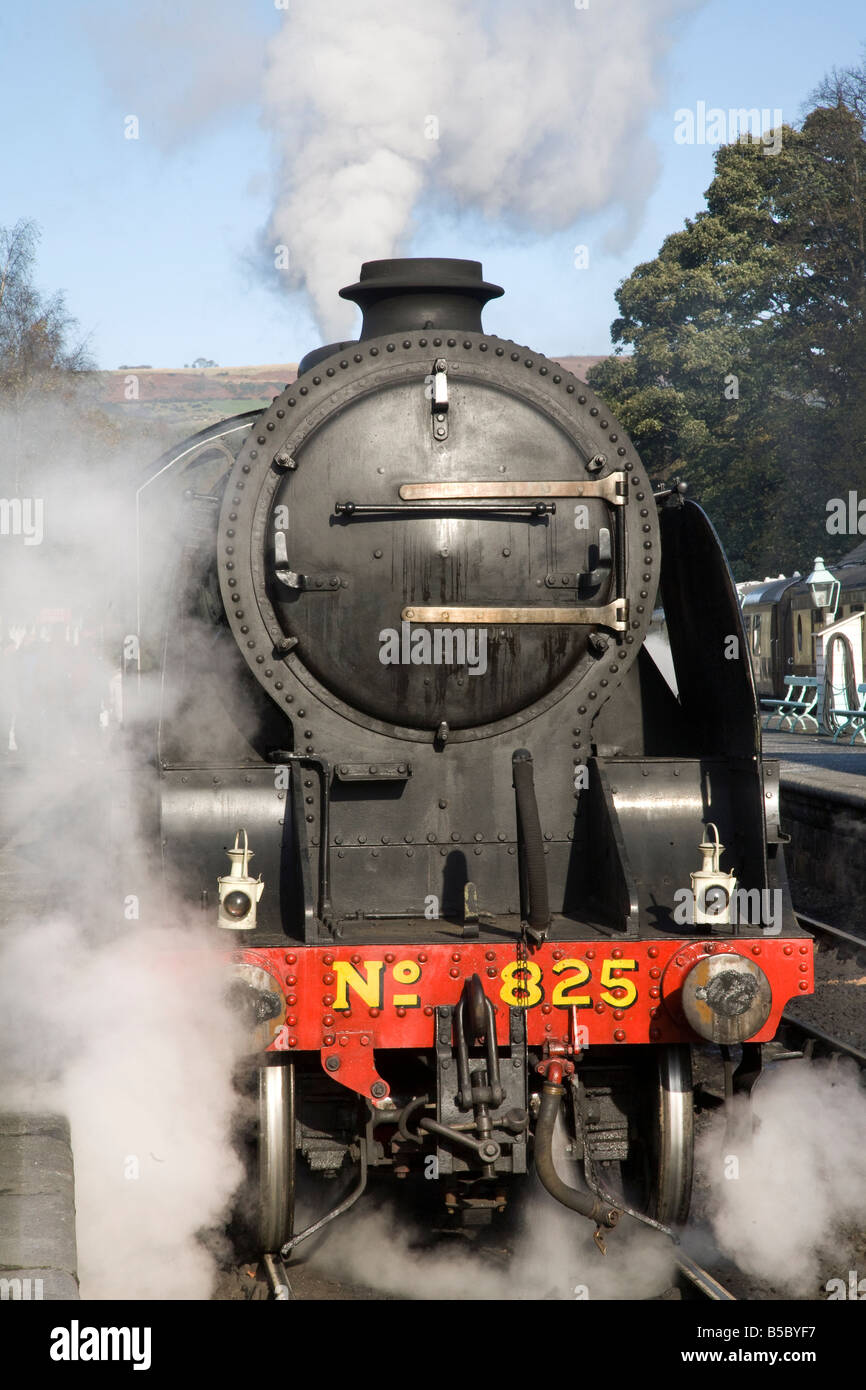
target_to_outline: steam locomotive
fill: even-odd
[[[360,339],[315,349],[269,408],[209,429],[164,459],[139,492],[141,669],[158,669],[163,698],[156,734],[154,812],[166,884],[200,906],[225,949],[227,974],[257,1060],[258,1247],[285,1255],[359,1197],[373,1168],[437,1192],[452,1224],[480,1225],[496,1218],[533,1169],[557,1199],[595,1224],[599,1243],[625,1210],[671,1230],[687,1220],[693,1173],[692,1048],[709,1042],[725,1048],[735,1089],[749,1089],[787,1001],[813,989],[812,942],[794,920],[785,882],[777,764],[762,761],[755,689],[737,594],[716,536],[703,511],[677,488],[655,491],[630,440],[598,397],[554,361],[482,330],[482,306],[501,292],[472,260],[419,259],[366,262],[357,283],[339,292],[364,311]],[[318,1176],[351,1175],[352,1188],[320,1222],[296,1231],[293,1194],[302,1163]],[[675,697],[643,642],[657,600],[663,603],[679,694]],[[173,535],[174,570],[153,562],[147,535]],[[565,1124],[571,1157],[553,1158],[555,1125]]]

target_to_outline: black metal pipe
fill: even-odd
[[[366,1143],[363,1137],[360,1142],[359,1170],[357,1183],[344,1199],[329,1213],[299,1233],[293,1236],[282,1246],[280,1254],[283,1259],[287,1259],[299,1244],[315,1234],[332,1221],[342,1215],[354,1205],[365,1191],[368,1173],[368,1160]]]
[[[554,1128],[561,1100],[565,1093],[564,1088],[556,1083],[546,1081],[543,1087],[540,1108],[535,1129],[535,1145],[534,1154],[535,1168],[542,1183],[550,1194],[564,1205],[595,1222],[598,1226],[613,1227],[618,1223],[620,1214],[616,1208],[594,1196],[590,1192],[572,1188],[561,1180],[554,1167],[552,1152]]]
[[[269,756],[275,764],[292,763],[312,767],[317,773],[319,779],[320,799],[320,835],[318,877],[318,915],[321,922],[328,923],[333,919],[333,909],[330,897],[330,841],[329,824],[331,768],[328,760],[316,755],[299,754],[281,749],[272,751]]]
[[[522,904],[528,924],[533,930],[542,932],[549,926],[551,918],[549,907],[548,885],[543,840],[534,785],[533,760],[528,750],[518,749],[512,755],[513,783],[516,794],[518,845],[521,882],[526,882],[529,904]]]

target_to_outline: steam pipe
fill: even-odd
[[[320,846],[318,876],[318,917],[326,926],[333,919],[333,909],[330,897],[330,836],[329,819],[330,797],[330,763],[320,756],[294,753],[286,750],[278,749],[269,754],[270,759],[277,764],[288,764],[293,763],[314,768],[318,775],[320,791]]]
[[[561,1100],[565,1093],[564,1086],[545,1080],[542,1092],[541,1104],[535,1128],[535,1168],[542,1183],[550,1194],[568,1208],[593,1221],[599,1226],[614,1227],[619,1222],[620,1212],[608,1203],[602,1201],[587,1191],[572,1188],[562,1181],[555,1170],[552,1154],[552,1145],[555,1123]]]
[[[359,1167],[357,1184],[337,1206],[323,1217],[299,1233],[293,1236],[281,1247],[280,1254],[282,1259],[288,1258],[299,1244],[315,1234],[325,1226],[351,1208],[362,1195],[367,1185],[368,1161],[366,1142],[362,1137],[360,1144]]]

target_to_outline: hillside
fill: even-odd
[[[155,426],[161,435],[168,434],[180,439],[224,418],[250,410],[264,408],[288,384],[296,379],[297,364],[165,369],[133,366],[101,373],[100,402],[112,414],[123,414],[130,423]],[[582,379],[591,366],[602,360],[602,356],[581,356],[556,359],[566,368]]]

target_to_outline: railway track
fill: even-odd
[[[699,1299],[714,1302],[737,1301],[737,1296],[729,1291],[718,1279],[678,1247],[675,1252],[676,1279],[682,1298],[689,1300]],[[278,1257],[265,1255],[257,1271],[263,1296],[269,1301],[295,1301],[298,1295],[292,1287],[287,1269]],[[254,1266],[248,1268],[250,1277],[254,1277]]]
[[[286,1268],[279,1256],[268,1254],[263,1257],[262,1265],[269,1292],[269,1297],[275,1301],[292,1301],[296,1297],[291,1285]]]
[[[798,921],[820,941],[828,945],[862,951],[866,957],[866,939],[852,934],[817,920],[803,913],[795,912]]]
[[[801,1044],[805,1055],[843,1055],[851,1058],[862,1068],[866,1068],[866,1051],[850,1042],[827,1032],[819,1026],[786,1010],[782,1016],[783,1026],[790,1040]],[[861,955],[866,963],[866,939],[862,938],[798,912],[796,916],[801,925],[815,936],[818,950],[837,950],[843,959],[850,955]]]
[[[684,1299],[701,1299],[713,1302],[737,1301],[737,1296],[731,1292],[716,1278],[682,1251],[677,1249],[675,1258],[680,1288]]]

